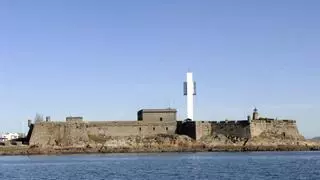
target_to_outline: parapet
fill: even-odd
[[[142,109],[139,111],[146,113],[175,113],[178,111],[175,109],[168,108],[166,109]]]
[[[276,120],[279,122],[289,124],[296,124],[296,121],[294,120]]]
[[[264,118],[260,117],[260,118],[256,120],[265,120],[274,121],[276,119],[272,118]]]
[[[232,121],[228,120],[224,120],[226,121],[190,121],[193,122],[199,122],[203,124],[203,123],[212,124],[229,124],[227,125],[235,124],[235,125],[239,124],[244,125],[248,125],[250,121],[246,120],[230,120]]]
[[[283,123],[290,124],[294,124],[297,122],[294,120],[280,119],[280,120],[268,118],[261,118],[257,120],[253,120],[252,122],[259,123]]]

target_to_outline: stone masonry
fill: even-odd
[[[30,145],[53,146],[70,146],[86,144],[92,139],[107,138],[107,137],[150,136],[160,134],[179,134],[186,135],[196,140],[200,139],[207,136],[213,136],[221,134],[227,137],[232,137],[249,139],[263,135],[275,135],[280,137],[300,139],[303,138],[300,134],[296,125],[296,122],[292,120],[278,120],[259,117],[256,109],[254,110],[253,119],[240,120],[236,121],[176,121],[176,109],[144,109],[137,112],[137,121],[86,121],[81,117],[67,117],[65,122],[49,121],[33,123],[29,125],[30,129],[28,134]]]

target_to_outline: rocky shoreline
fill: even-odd
[[[301,139],[287,138],[285,139],[277,137],[267,136],[263,136],[251,139],[240,139],[232,137],[227,137],[220,135],[216,135],[205,137],[197,141],[192,139],[187,136],[177,135],[155,135],[157,136],[141,137],[138,136],[134,137],[90,137],[90,143],[79,142],[67,146],[51,145],[30,145],[8,146],[0,146],[0,155],[47,155],[70,154],[82,154],[105,153],[149,153],[172,152],[241,152],[264,151],[320,151],[320,142]]]
[[[277,146],[249,146],[245,147],[235,146],[226,146],[204,147],[183,147],[185,148],[179,147],[166,148],[150,149],[139,149],[121,148],[103,149],[80,147],[70,147],[50,148],[28,147],[18,147],[14,148],[2,147],[0,149],[0,155],[4,156],[15,155],[57,155],[78,154],[82,154],[115,153],[154,153],[177,152],[247,152],[270,151],[320,151],[320,146],[288,146],[281,145]]]

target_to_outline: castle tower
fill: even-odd
[[[193,120],[193,112],[194,108],[193,99],[194,97],[192,96],[196,95],[196,84],[193,80],[193,76],[192,72],[187,72],[187,78],[185,83],[184,81],[184,95],[187,96],[187,119],[192,120]]]
[[[259,118],[259,114],[257,108],[254,108],[253,113],[252,121],[253,120],[258,120]]]

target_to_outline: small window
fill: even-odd
[[[168,131],[168,127],[166,127],[167,132]]]
[[[140,132],[142,130],[140,126],[139,129]]]
[[[155,127],[153,127],[153,131],[155,131]]]
[[[160,121],[163,121],[163,119],[164,118],[160,117]]]

